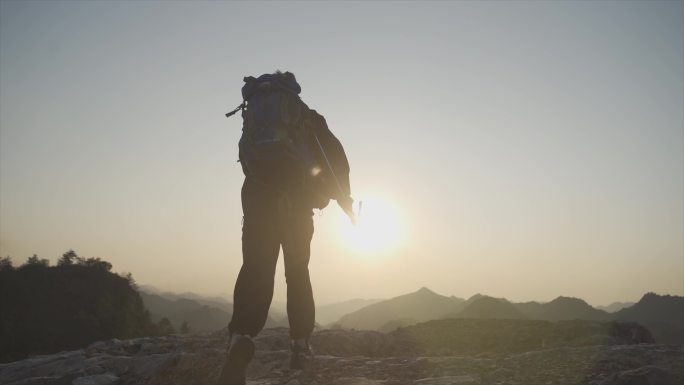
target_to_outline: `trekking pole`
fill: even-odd
[[[236,113],[237,113],[237,111],[244,109],[246,106],[246,104],[243,100],[243,103],[238,106],[238,107],[231,111],[225,114],[225,116],[229,118],[230,117]]]
[[[313,134],[319,149],[332,176],[336,183],[336,185],[342,197],[348,195],[344,191],[337,177],[321,143],[314,130]],[[354,207],[350,208],[351,213],[347,213],[351,219],[353,224],[357,223],[356,222],[356,218],[353,212],[353,208]]]

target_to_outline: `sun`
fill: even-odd
[[[371,196],[360,199],[356,210],[358,215],[356,224],[352,225],[348,218],[341,218],[341,235],[343,244],[351,251],[361,256],[375,256],[387,254],[399,247],[403,240],[404,227],[402,218],[396,208],[389,200]]]

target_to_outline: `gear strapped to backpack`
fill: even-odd
[[[349,166],[341,145],[328,128],[324,118],[306,105],[299,97],[301,89],[292,73],[274,73],[255,77],[244,77],[245,84],[242,89],[243,103],[225,116],[231,116],[241,109],[243,120],[243,132],[239,142],[239,159],[245,176],[272,188],[284,190],[294,186],[307,195],[307,199],[313,208],[324,208],[331,199],[349,199]]]

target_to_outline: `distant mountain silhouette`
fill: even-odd
[[[382,299],[357,299],[359,298],[316,307],[316,321],[320,324],[325,325],[334,322],[344,315],[355,311],[372,304],[382,301]]]
[[[541,315],[544,311],[544,304],[534,301],[530,301],[528,302],[516,303],[512,304],[529,319],[540,319]]]
[[[596,309],[581,299],[577,298],[565,297],[561,296],[548,303],[542,305],[542,312],[533,318],[543,320],[554,321],[580,319],[585,320],[608,320],[612,317],[604,311]]]
[[[610,304],[605,306],[596,306],[597,309],[605,311],[609,313],[614,313],[624,308],[630,307],[634,305],[636,303],[634,302],[614,302]]]
[[[477,293],[468,298],[464,301],[464,307],[482,298],[487,297],[492,298],[496,298],[490,296],[479,293]]]
[[[220,297],[207,297],[190,292],[177,293],[165,292],[159,295],[169,299],[187,299],[195,301],[203,305],[214,307],[230,312],[232,312],[232,303],[225,299]]]
[[[446,318],[507,319],[531,319],[553,321],[581,319],[586,320],[608,320],[613,319],[609,313],[594,308],[581,299],[561,296],[548,303],[529,302],[521,303],[512,303],[503,298],[496,298],[480,294],[476,294],[465,300],[454,297],[448,297],[437,294],[424,287],[416,292],[397,297],[370,305],[342,317],[333,324],[337,327],[388,331],[421,322]]]
[[[228,304],[221,308],[204,304],[193,299],[179,298],[171,299],[161,295],[151,294],[141,291],[140,295],[153,320],[155,321],[164,317],[170,320],[175,329],[179,329],[183,322],[187,322],[192,331],[211,331],[218,330],[227,326],[232,312],[232,305]]]
[[[553,321],[574,320],[578,319],[585,320],[607,321],[615,319],[642,322],[647,316],[631,312],[626,307],[614,314],[593,307],[582,299],[560,296],[547,303],[532,302],[513,303],[503,298],[496,298],[480,294],[476,294],[465,300],[459,298],[442,296],[424,287],[416,292],[378,302],[342,316],[338,321],[327,325],[333,327],[388,331],[426,321],[447,318],[505,319],[523,319]],[[658,327],[662,332],[655,331],[656,338],[665,338],[670,341],[677,336],[684,335],[684,331],[678,331],[671,326],[662,326],[669,323],[649,320],[651,327]],[[661,305],[665,308],[676,305],[675,296]]]
[[[138,290],[144,293],[157,295],[170,300],[183,299],[188,299],[193,300],[201,304],[221,309],[232,313],[232,303],[225,298],[218,296],[206,296],[191,292],[178,293],[162,290],[151,285],[138,285]]]
[[[633,321],[639,323],[650,329],[657,343],[684,344],[684,297],[667,295],[660,295],[653,293],[647,293],[634,305],[630,307],[622,309],[612,315],[615,320]]]
[[[150,293],[146,289],[139,292],[145,306],[149,311],[153,322],[166,317],[177,331],[185,321],[193,332],[215,331],[226,327],[231,319],[233,304],[219,297],[206,297],[188,292],[181,294],[157,291],[158,295]],[[265,327],[275,327],[288,326],[287,315],[275,309],[270,310]]]
[[[611,320],[611,315],[602,310],[596,309],[581,299],[560,296],[548,303],[529,302],[519,303],[512,303],[507,300],[480,295],[475,295],[465,302],[469,302],[460,313],[453,315],[458,318],[475,318],[524,319],[522,318],[550,321],[572,320],[576,319],[589,320]]]
[[[507,300],[488,296],[479,295],[475,298],[471,297],[466,303],[465,307],[459,312],[450,314],[443,318],[463,318],[486,319],[523,319],[527,318],[523,313]]]
[[[390,321],[381,326],[377,330],[381,332],[391,332],[404,327],[414,325],[420,322],[412,318],[404,318],[402,319]]]
[[[335,324],[339,327],[372,330],[377,330],[383,327],[389,322],[400,320],[412,319],[419,322],[442,318],[448,314],[457,312],[461,310],[465,301],[460,298],[442,296],[424,287],[416,292],[396,297],[367,306],[340,318]]]

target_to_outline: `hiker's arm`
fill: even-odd
[[[315,126],[316,134],[321,144],[324,149],[337,180],[338,187],[332,191],[332,197],[336,200],[338,204],[353,221],[355,220],[354,214],[352,209],[353,199],[351,195],[350,180],[349,176],[350,170],[350,166],[343,147],[341,143],[329,129],[324,117],[312,110],[316,122]]]

